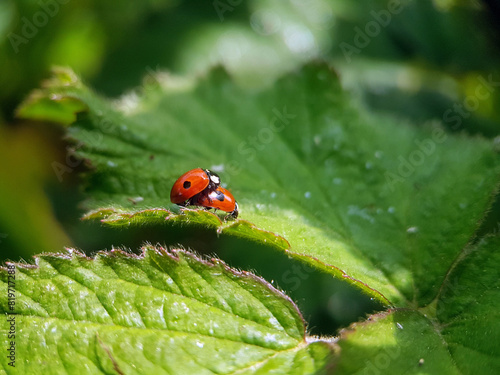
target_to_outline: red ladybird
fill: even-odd
[[[228,190],[220,186],[217,189],[209,192],[205,191],[192,198],[192,204],[202,206],[208,208],[212,208],[221,210],[229,213],[229,217],[230,216],[236,219],[238,215],[238,205],[233,196]]]
[[[189,200],[196,195],[204,191],[208,194],[218,188],[221,180],[218,175],[206,169],[197,168],[187,172],[178,178],[172,187],[170,195],[171,202],[179,205],[194,204]]]

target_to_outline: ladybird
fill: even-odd
[[[204,191],[208,194],[218,188],[220,183],[220,179],[218,175],[208,170],[209,169],[196,168],[185,173],[176,180],[171,190],[170,196],[171,202],[180,205],[193,204],[191,198]]]
[[[206,208],[212,208],[221,210],[228,213],[232,218],[236,219],[238,216],[238,205],[233,195],[226,189],[219,185],[215,190],[211,191],[204,191],[193,197],[191,203],[194,205],[202,206]]]

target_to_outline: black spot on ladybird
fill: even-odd
[[[191,186],[191,182],[187,180],[188,181],[184,181],[183,186],[184,189],[189,189]]]
[[[219,191],[217,191],[217,195],[216,199],[220,201],[221,202],[223,202],[225,198],[224,194]]]

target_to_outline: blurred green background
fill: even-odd
[[[280,255],[241,240],[218,238],[214,233],[161,226],[121,230],[103,228],[97,223],[80,222],[83,211],[78,206],[85,198],[81,192],[79,177],[86,167],[72,158],[72,145],[65,142],[61,127],[48,123],[30,123],[16,118],[15,111],[20,102],[49,75],[51,65],[68,65],[104,96],[116,97],[132,90],[157,71],[201,75],[213,66],[223,65],[240,85],[254,88],[273,84],[274,79],[312,59],[326,59],[338,72],[343,85],[366,110],[384,113],[418,125],[430,121],[442,121],[451,132],[464,132],[497,140],[500,128],[500,0],[381,1],[377,0],[254,0],[186,1],[176,0],[114,1],[81,0],[2,0],[0,6],[0,245],[2,261],[8,260],[32,262],[31,256],[36,253],[60,251],[66,246],[74,246],[88,253],[121,246],[137,249],[144,240],[170,245],[181,244],[202,253],[216,254],[233,266],[253,270],[287,291],[300,306],[313,333],[329,333],[380,307],[355,290],[324,275],[320,275]],[[500,232],[500,205],[497,201],[478,233]],[[53,167],[59,163],[75,167],[59,177]],[[491,82],[484,92],[484,81]]]

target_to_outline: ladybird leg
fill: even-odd
[[[199,193],[195,195],[187,200],[185,203],[186,206],[197,206],[198,204],[198,200],[199,198],[201,193]]]
[[[224,221],[231,220],[235,220],[237,217],[237,212],[235,217],[234,215],[234,212],[230,212],[232,213],[228,213],[224,218]]]
[[[181,207],[185,207],[189,205],[190,205],[190,201],[188,199],[187,201],[176,204]]]
[[[238,209],[238,205],[236,201],[235,203],[235,209],[226,216],[225,219],[226,221],[229,218],[233,219],[237,219],[239,213]]]

